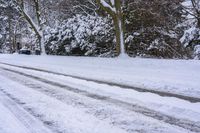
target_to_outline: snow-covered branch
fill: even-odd
[[[114,5],[115,5],[115,4],[114,0],[110,0],[110,2],[111,4],[108,3],[104,0],[97,0],[97,3],[108,12],[111,13],[116,13],[116,9]]]

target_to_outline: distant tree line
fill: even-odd
[[[44,53],[54,55],[96,56],[109,57],[114,57],[119,55],[120,53],[127,54],[132,57],[140,56],[143,57],[193,59],[200,59],[200,0],[47,0],[0,0],[0,52],[7,53],[17,52],[18,44],[29,47],[33,50],[39,49]]]

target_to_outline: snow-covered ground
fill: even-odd
[[[20,106],[10,99],[1,91],[0,94],[0,133],[53,133],[43,125],[41,121],[39,121],[31,115],[28,113],[22,108]],[[3,84],[0,85],[1,86],[0,89],[3,89],[1,88]],[[8,85],[8,82],[4,82],[7,83]],[[1,81],[3,81],[2,79]],[[9,81],[8,79],[7,81]]]
[[[159,90],[167,92],[172,92],[178,94],[188,95],[189,96],[200,97],[200,70],[199,72],[200,65],[200,61],[196,60],[166,60],[152,59],[130,58],[118,58],[114,59],[100,58],[76,57],[47,56],[36,56],[14,55],[0,55],[0,62],[8,63],[13,64],[32,67],[71,75],[106,81],[143,88],[148,89]]]
[[[138,133],[142,132],[151,133],[166,133],[170,132],[177,133],[184,133],[193,132],[190,130],[199,131],[198,118],[200,113],[187,109],[191,106],[197,106],[196,110],[198,110],[199,106],[198,104],[190,103],[175,99],[174,100],[178,103],[183,103],[188,108],[182,107],[178,107],[160,102],[160,105],[152,102],[158,99],[151,100],[152,104],[149,103],[149,108],[153,108],[153,106],[157,106],[159,112],[153,112],[149,116],[143,115],[142,111],[148,113],[141,108],[146,105],[140,101],[132,99],[128,99],[130,103],[136,103],[132,108],[116,101],[112,103],[106,100],[99,100],[79,94],[77,90],[74,92],[37,81],[27,77],[0,69],[0,82],[1,80],[0,88],[1,96],[0,103],[4,103],[5,107],[8,111],[0,113],[0,120],[3,124],[4,120],[2,117],[16,119],[16,121],[11,120],[11,121],[2,125],[3,128],[10,127],[11,131],[6,133],[15,133],[15,130],[19,131],[23,129],[25,123],[25,132],[42,133],[47,133],[41,130],[44,127],[50,128],[52,132],[71,133],[126,133]],[[101,92],[97,92],[99,89],[91,91],[89,87],[86,91],[96,93],[96,95],[102,94],[121,100],[128,100],[126,96],[130,97],[121,90],[121,95],[111,96],[115,94],[111,88],[108,88],[108,93],[104,90]],[[177,116],[178,121],[180,117],[180,125],[176,125],[177,121],[174,116],[169,118],[163,113],[163,118],[159,119],[155,117],[159,115],[160,108],[166,108],[167,112],[171,107],[171,115],[181,113],[185,113],[186,117]],[[32,122],[29,117],[24,116],[23,123],[20,118],[25,114],[19,112],[14,102],[16,102],[21,110],[25,110],[39,120],[36,121],[35,128],[27,128],[27,124],[32,126]],[[186,128],[184,124],[191,120],[195,120],[192,123],[186,124]],[[145,94],[150,98],[152,97],[152,94]],[[193,111],[193,115],[191,119],[185,119],[190,117]],[[10,110],[11,109],[13,113],[6,113]],[[43,122],[43,125],[39,124],[39,121]],[[129,92],[130,95],[135,93],[133,92]],[[140,104],[141,107],[137,107],[137,104]],[[15,117],[12,116],[14,111]],[[60,80],[58,76],[56,80]],[[198,126],[194,126],[196,122]],[[31,130],[33,129],[37,129],[37,131]],[[144,99],[143,96],[140,100]],[[194,124],[192,127],[189,125]],[[145,95],[144,93],[139,95]],[[12,125],[13,121],[15,125]],[[90,84],[89,82],[86,86]],[[94,88],[99,86],[94,86]],[[137,113],[137,108],[139,109]],[[168,123],[170,119],[170,124]],[[84,89],[87,89],[83,86]],[[4,131],[0,132],[4,133]],[[11,101],[13,102],[6,102]]]
[[[163,96],[148,92],[139,92],[131,89],[121,88],[118,86],[111,86],[107,84],[100,84],[96,82],[45,72],[0,64],[0,133],[19,133],[14,131],[16,130],[23,133],[28,132],[38,133],[49,132],[74,133],[121,133],[125,132],[132,133],[138,132],[151,133],[185,133],[200,132],[200,102],[192,103],[190,101],[175,97]],[[143,88],[168,92],[200,98],[200,73],[197,69],[200,68],[200,62],[195,60],[168,60],[129,58],[117,58],[113,59],[103,58],[74,57],[48,56],[3,55],[2,55],[0,55],[0,62],[41,69],[77,76],[134,86]],[[34,131],[35,128],[29,129],[30,121],[34,121],[34,127],[38,127],[38,131]],[[22,116],[18,118],[19,114],[27,114]],[[9,121],[12,121],[13,125],[10,125]],[[7,118],[5,122],[4,117]]]
[[[11,97],[15,99],[19,99],[18,101],[24,102],[22,103],[28,106],[25,108],[31,110],[32,108],[31,112],[36,113],[55,123],[59,128],[54,131],[55,132],[59,131],[65,133],[107,133],[105,132],[114,133],[126,133],[122,129],[116,128],[110,125],[95,118],[95,117],[85,113],[78,109],[72,107],[72,106],[64,104],[61,102],[45,95],[36,91],[31,89],[27,89],[27,88],[19,84],[7,79],[0,77],[1,82],[2,82],[0,86],[4,93],[7,94],[12,95]],[[3,127],[4,128],[11,125],[15,128],[10,127],[11,131],[6,132],[8,133],[16,133],[15,129],[20,128],[24,126],[15,125],[15,123],[19,124],[19,122],[16,122],[11,119],[9,122],[4,124]],[[7,110],[6,112],[2,112],[2,114],[0,114],[0,122],[4,123],[4,119],[9,120],[10,115]],[[35,133],[46,133],[39,130],[34,132]],[[53,123],[43,122],[45,123],[49,123],[46,125],[50,125]],[[41,128],[40,126],[35,127],[37,130],[37,128]],[[21,133],[29,133],[25,131]],[[16,116],[11,118],[16,119]],[[2,131],[0,130],[1,133],[5,133]],[[30,125],[33,123],[29,123]],[[0,101],[1,103],[3,100]],[[3,119],[1,118],[6,117]],[[18,129],[17,130],[18,133]]]
[[[22,126],[18,119],[14,116],[13,115],[4,105],[3,106],[1,102],[0,104],[0,115],[1,113],[0,118],[0,132],[3,133],[13,133],[11,132],[15,133],[13,132],[18,133],[27,133],[27,129]]]

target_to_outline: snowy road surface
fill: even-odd
[[[3,133],[52,133],[50,130],[45,127],[41,121],[39,121],[33,117],[33,116],[28,113],[14,101],[4,94],[1,89],[0,96],[0,112],[1,116],[0,125],[0,132]]]
[[[19,67],[2,64],[0,64],[0,133],[81,133],[160,133],[200,133],[200,101],[192,102],[189,100],[180,97],[172,96],[164,96],[150,92],[142,92],[135,90],[107,84],[71,77],[35,70]],[[197,87],[193,90],[191,90],[191,95],[187,91],[187,96],[198,98],[198,95],[194,96],[192,91],[197,91]],[[23,65],[19,63],[8,62],[8,60],[0,57],[0,60],[12,64]],[[180,92],[180,96],[186,94]]]
[[[117,83],[128,86],[132,86],[140,88],[144,88],[150,90],[155,90],[167,92],[172,92],[176,94],[180,94],[200,98],[200,72],[199,70],[200,66],[200,62],[197,60],[170,60],[148,59],[132,58],[114,59],[104,58],[82,57],[75,57],[53,56],[37,56],[15,55],[8,55],[0,54],[0,63],[7,63],[15,65],[25,66],[40,69],[56,72],[68,75],[71,75],[85,78],[92,79],[114,83]]]

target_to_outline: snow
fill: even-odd
[[[200,67],[200,62],[197,60],[166,60],[152,59],[130,58],[119,58],[111,59],[105,58],[73,57],[51,56],[47,56],[43,57],[39,56],[13,55],[0,55],[0,62],[9,63],[19,65],[32,67],[66,74],[83,77],[94,79],[102,81],[106,81],[143,88],[157,90],[190,96],[200,97],[200,88],[199,90],[200,82],[200,71],[198,71]]]
[[[193,57],[195,59],[200,59],[199,52],[200,54],[199,50],[200,52],[198,41],[196,42],[198,43],[194,43],[195,41],[196,40],[199,40],[199,36],[200,30],[197,25],[198,21],[197,23],[197,17],[195,17],[196,11],[198,12],[198,6],[200,5],[198,0],[196,2],[196,6],[194,9],[194,5],[193,5],[191,0],[185,0],[182,4],[185,9],[187,13],[188,14],[184,17],[186,17],[186,21],[181,24],[183,26],[187,27],[187,28],[184,32],[183,36],[181,37],[180,42],[184,44],[184,46],[188,46],[188,45],[193,43],[197,46],[194,46],[194,50]]]
[[[192,40],[194,38],[194,33],[196,29],[195,27],[192,27],[186,30],[186,31],[184,32],[184,34],[180,40],[181,42],[184,43],[184,41],[186,40],[186,37],[188,40]],[[186,47],[188,45],[189,42],[188,42],[185,44]],[[191,21],[191,20],[190,20]],[[187,37],[188,37],[188,38]]]
[[[22,126],[24,125],[21,125],[18,119],[0,102],[0,133],[28,133],[28,132],[25,127]],[[11,123],[13,124],[10,124]]]
[[[1,87],[0,96],[0,110],[1,108],[0,115],[0,133],[52,133],[52,131],[51,131],[45,127],[41,121],[39,121],[34,117],[28,113],[21,107],[17,104],[16,104],[14,100],[13,100],[3,93],[3,91]],[[5,83],[7,83],[6,81]],[[2,85],[1,86],[2,88]]]
[[[110,0],[113,7],[115,4],[115,0]]]
[[[101,84],[85,80],[64,76],[31,70],[0,64],[0,68],[5,68],[28,74],[40,78],[76,89],[88,94],[78,93],[49,84],[17,74],[0,69],[0,133],[15,133],[14,130],[22,131],[20,133],[28,132],[26,126],[17,118],[13,114],[8,107],[13,105],[4,103],[5,99],[3,93],[14,100],[24,103],[20,107],[27,111],[31,111],[36,116],[40,116],[38,120],[50,123],[52,130],[56,132],[85,133],[120,133],[144,130],[153,133],[158,132],[168,132],[179,133],[189,132],[184,129],[177,126],[168,124],[164,122],[133,111],[128,106],[129,104],[139,106],[145,113],[145,108],[156,111],[156,115],[161,114],[179,119],[182,123],[190,121],[196,124],[200,123],[200,103],[192,103],[188,101],[173,97],[166,97],[151,93],[145,92],[139,92],[129,89],[125,89],[115,86],[110,86],[105,84]],[[110,58],[76,57],[50,56],[40,56],[12,55],[0,54],[0,62],[47,70],[77,76],[134,86],[143,88],[156,90],[194,97],[200,97],[200,73],[198,70],[200,67],[200,62],[196,60],[166,60],[152,59],[130,58]],[[13,127],[7,122],[3,123],[3,115],[8,114],[8,121],[13,121]],[[107,98],[105,100],[98,100],[87,95],[95,95]],[[127,103],[128,105],[122,104]],[[40,131],[39,133],[44,133]]]
[[[80,48],[82,52],[86,55],[88,55],[95,54],[98,50],[99,45],[101,44],[108,43],[108,46],[112,41],[113,43],[113,37],[108,38],[105,36],[110,36],[111,34],[110,32],[111,26],[109,23],[108,18],[99,17],[86,15],[88,16],[81,15],[77,15],[69,19],[55,30],[51,28],[48,29],[48,35],[45,36],[46,40],[47,48],[48,46],[51,50],[49,52],[57,53],[65,55],[66,54],[72,54],[75,48]],[[64,46],[66,50],[62,52],[59,49]]]
[[[120,34],[120,51],[121,49],[120,57],[128,57],[128,55],[126,55],[125,50],[124,37],[124,32],[122,28],[123,28],[122,21],[122,20],[118,18],[119,19],[118,22]]]
[[[45,85],[42,85],[38,82],[31,81],[31,84],[29,83],[27,78],[16,77],[16,75],[2,72],[0,78],[1,82],[0,86],[4,93],[23,104],[24,108],[29,110],[43,121],[47,121],[52,129],[58,132],[69,133],[67,132],[74,133],[125,133],[127,128],[133,130],[127,130],[129,133],[141,131],[153,133],[160,133],[158,132],[166,133],[170,132],[177,133],[187,133],[188,131],[176,126],[170,125],[161,121],[147,117],[137,113],[131,113],[125,109],[121,110],[122,113],[117,112],[124,106],[117,108],[111,104],[107,104],[106,102],[102,102],[97,100],[93,100],[85,97],[78,94],[78,96],[63,89]],[[27,84],[32,86],[36,85],[40,85],[41,90],[45,86],[47,88],[42,94],[40,90],[27,87],[20,83],[12,80],[8,77],[5,78],[5,75],[9,75],[14,78],[19,78]],[[93,115],[88,110],[84,110],[85,106],[89,106],[89,108],[93,108],[98,111]],[[104,118],[96,119],[98,118],[94,117],[100,113],[100,115],[102,110],[105,114]],[[82,102],[87,103],[82,107],[77,107],[77,104],[82,104]],[[114,120],[109,120],[110,115],[116,115]],[[73,103],[78,97],[82,100],[75,104]],[[116,121],[116,119],[125,119],[122,121]],[[47,96],[47,92],[51,92],[53,93]],[[121,123],[122,125],[126,125],[126,127],[120,127]],[[69,98],[72,101],[65,101]],[[63,95],[57,95],[58,92]],[[58,76],[56,80],[60,80]],[[112,89],[111,93],[115,92]],[[2,116],[0,113],[0,119]],[[134,125],[128,125],[132,123]],[[98,86],[92,86],[95,87],[100,87]],[[42,132],[36,132],[39,133],[44,133]],[[103,90],[103,92],[107,89]],[[100,110],[96,109],[100,108]],[[118,124],[114,124],[118,122]],[[118,88],[113,88],[114,89]]]
[[[16,67],[11,67],[5,66],[10,69],[16,70],[19,72],[24,72],[30,74],[34,76],[37,76],[41,78],[47,79],[50,81],[55,82],[55,81],[62,84],[85,91],[89,92],[93,94],[98,94],[102,96],[120,100],[124,102],[128,102],[133,104],[145,106],[145,107],[150,108],[168,115],[186,119],[191,120],[196,122],[200,122],[200,103],[191,103],[187,101],[172,97],[163,97],[155,94],[149,93],[143,93],[132,90],[126,89],[122,89],[119,87],[112,86],[95,83],[83,80],[71,78],[71,77],[58,76],[53,74],[43,73],[45,72],[39,72],[31,70],[25,70],[21,68],[19,69],[14,68]]]
[[[115,1],[111,0],[111,2],[112,6],[110,5],[104,0],[100,0],[100,2],[102,5],[103,6],[107,8],[108,8],[114,12],[116,12],[116,8],[114,7],[112,7],[114,4],[114,2]]]
[[[63,130],[62,132],[67,133],[104,133],[108,132],[113,133],[126,133],[123,130],[109,125],[104,122],[102,122],[94,117],[82,112],[78,109],[72,107],[72,106],[64,104],[61,102],[34,90],[28,89],[25,87],[21,85],[4,78],[0,76],[0,79],[3,83],[0,84],[1,87],[5,89],[10,93],[14,93],[16,98],[20,99],[21,100],[26,103],[27,103],[28,107],[33,109],[32,110],[38,111],[36,112],[43,115],[47,118],[45,119],[51,120],[58,125],[58,129]],[[2,118],[2,115],[6,114],[6,112],[3,112],[0,114],[0,118]],[[15,131],[11,132],[10,131],[7,133],[16,133]],[[21,126],[15,125],[12,126],[17,127],[15,128],[19,127]],[[11,117],[13,115],[7,114]],[[19,132],[22,133],[28,133],[26,132]],[[9,85],[6,83],[9,82]],[[40,133],[44,133],[42,132],[37,132]]]

